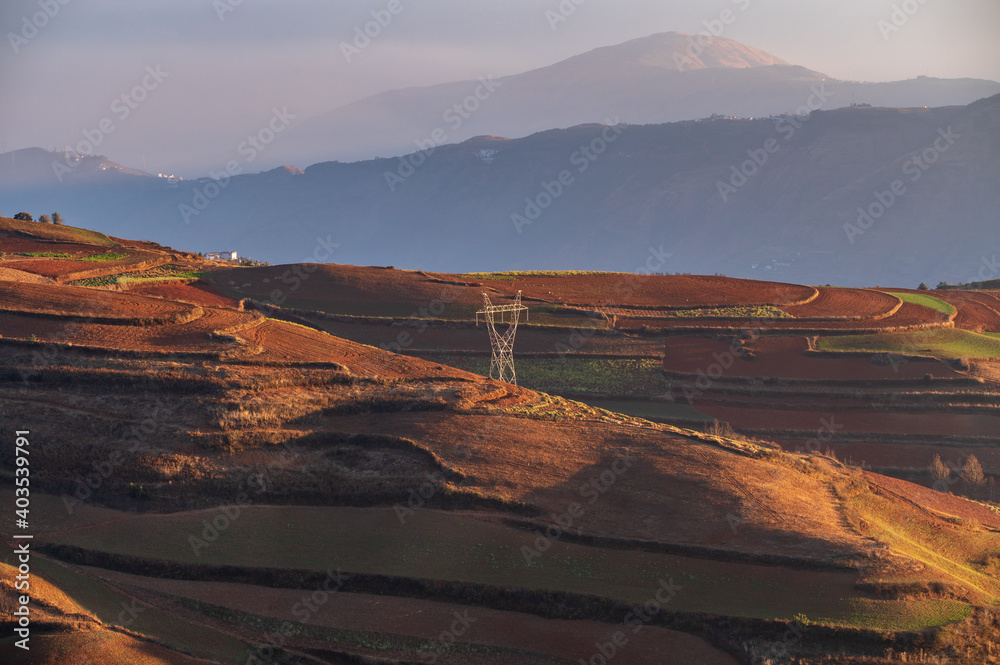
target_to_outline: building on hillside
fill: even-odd
[[[227,261],[234,262],[238,260],[237,251],[225,251],[221,252],[210,252],[205,254],[205,257],[210,260],[221,261]]]

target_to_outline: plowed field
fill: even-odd
[[[947,315],[913,303],[903,303],[902,307],[894,314],[883,319],[849,320],[821,320],[774,319],[756,321],[745,319],[662,318],[658,319],[641,318],[635,319],[619,319],[615,326],[620,329],[640,328],[646,326],[654,328],[674,329],[723,328],[737,330],[756,330],[760,333],[776,330],[835,330],[840,331],[863,330],[896,332],[927,328],[940,328],[953,326]]]
[[[239,305],[239,301],[225,296],[209,285],[198,282],[193,283],[177,282],[155,282],[147,284],[138,284],[128,289],[128,294],[142,295],[200,305],[216,307],[229,307],[234,308]]]
[[[200,308],[187,304],[133,295],[75,287],[0,281],[0,309],[9,312],[71,317],[101,321],[141,322],[146,324],[176,322],[193,319],[200,314]]]
[[[819,288],[819,296],[814,300],[803,305],[787,306],[782,309],[797,319],[826,319],[873,320],[889,316],[896,312],[902,303],[898,298],[881,292],[864,289],[830,288]]]
[[[353,374],[364,376],[427,378],[444,376],[477,379],[481,378],[476,375],[414,358],[395,354],[332,336],[323,332],[281,321],[268,320],[261,324],[236,334],[241,337],[266,349],[265,359],[289,362],[334,362],[346,365]]]
[[[288,298],[321,302],[413,303],[418,307],[446,298],[458,304],[479,306],[482,302],[482,292],[487,291],[494,300],[523,291],[523,297],[556,303],[589,306],[605,306],[613,304],[621,306],[689,308],[763,304],[788,305],[814,298],[817,291],[812,287],[770,282],[763,282],[711,276],[606,274],[554,276],[523,275],[495,278],[337,265],[297,267],[281,266],[219,271],[210,274],[207,279],[228,293],[237,287],[242,294],[266,300],[275,289],[281,289]]]
[[[955,291],[945,290],[934,292],[934,296],[943,300],[956,307],[958,311],[955,321],[956,327],[972,330],[1000,331],[1000,301],[993,294],[970,291]]]

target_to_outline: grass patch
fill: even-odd
[[[870,491],[862,491],[846,499],[848,503],[865,522],[867,535],[889,545],[893,550],[924,564],[927,568],[920,573],[921,579],[942,580],[958,584],[970,590],[978,599],[992,604],[1000,600],[1000,582],[980,562],[1000,549],[1000,534],[986,531],[973,531],[929,517],[914,506],[878,495]]]
[[[972,605],[961,601],[946,599],[934,599],[908,600],[902,608],[899,602],[864,598],[856,598],[848,601],[850,609],[846,614],[838,617],[806,617],[812,622],[830,625],[840,625],[878,630],[919,631],[925,628],[942,626],[963,621],[973,613]]]
[[[107,246],[118,246],[118,244],[102,233],[65,225],[50,225],[7,218],[0,218],[0,227],[24,233],[30,236],[39,238],[60,240]]]
[[[610,400],[587,398],[581,401],[590,406],[638,418],[655,420],[684,421],[700,424],[713,422],[713,418],[684,403],[663,401],[635,400]]]
[[[956,308],[950,304],[938,298],[929,295],[895,292],[884,292],[888,294],[899,298],[905,302],[926,307],[949,316],[956,312]]]
[[[243,642],[204,627],[176,618],[157,609],[143,606],[143,611],[137,613],[133,621],[126,609],[133,606],[129,596],[119,592],[95,577],[44,558],[37,557],[32,559],[32,571],[56,586],[76,602],[92,612],[103,622],[110,625],[121,625],[124,619],[128,629],[150,636],[171,647],[202,656],[234,663],[246,654]]]
[[[920,355],[941,358],[1000,358],[1000,336],[980,334],[965,330],[948,328],[902,333],[893,333],[869,335],[851,335],[820,337],[817,341],[817,348],[826,351],[857,351],[879,353],[892,353],[908,355]]]
[[[23,252],[17,254],[20,256],[39,258],[59,258],[68,259],[75,258],[71,255],[66,253],[44,252]]]

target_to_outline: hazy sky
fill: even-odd
[[[270,119],[275,106],[303,119],[383,90],[473,78],[485,74],[506,75],[553,63],[593,48],[665,31],[700,32],[728,8],[736,17],[721,34],[837,78],[873,81],[904,79],[918,75],[1000,79],[1000,4],[995,0],[621,0],[177,0],[157,3],[120,0],[2,0],[0,17],[4,42],[0,47],[0,151],[35,146],[48,148],[74,145],[108,118],[115,130],[103,133],[97,152],[130,165],[190,177],[204,175],[210,164],[224,164],[238,143]],[[391,18],[373,41],[348,61],[340,44],[353,41],[356,29],[373,20],[372,11]],[[891,25],[895,5],[898,30],[889,32],[878,24]],[[555,23],[551,17],[562,5],[566,20]],[[146,84],[134,97],[129,91]]]

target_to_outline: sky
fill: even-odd
[[[920,76],[1000,80],[1000,3],[990,0],[587,0],[179,0],[156,2],[119,0],[4,0],[0,9],[0,84],[0,152],[29,147],[59,148],[76,145],[87,135],[101,140],[95,151],[128,166],[190,178],[206,175],[211,165],[225,164],[241,141],[271,119],[276,108],[299,121],[384,90],[477,78],[485,74],[504,76],[545,66],[588,50],[658,33],[712,31],[839,79],[885,81]],[[354,38],[367,26],[376,36],[367,43]]]

